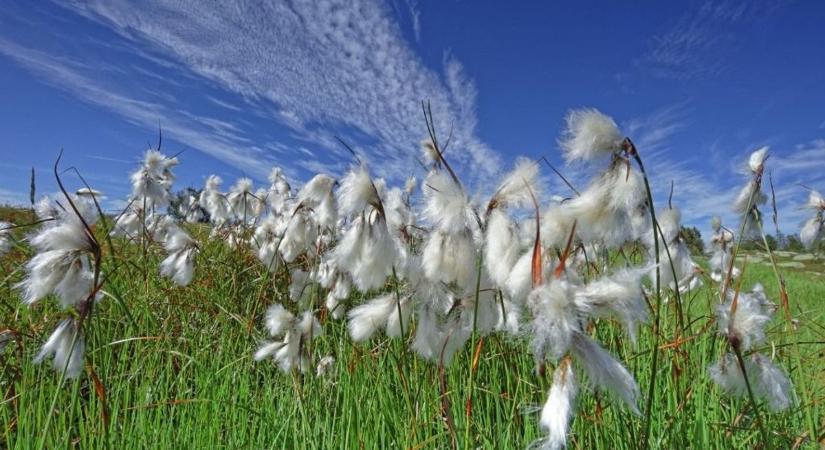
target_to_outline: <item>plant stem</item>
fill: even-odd
[[[762,435],[763,442],[766,446],[768,443],[768,434],[765,428],[759,408],[754,396],[743,358],[740,349],[738,345],[732,345],[735,354],[742,373],[745,380],[746,387],[750,401],[754,409],[760,431]]]
[[[470,370],[468,380],[468,391],[466,407],[466,421],[464,447],[467,449],[471,448],[470,443],[470,439],[472,419],[472,405],[475,374],[474,366],[471,359]],[[477,323],[479,306],[481,277],[483,265],[483,255],[480,255],[477,261],[477,277],[475,289],[475,294],[472,340],[473,344],[471,348],[475,349],[477,342]],[[480,352],[480,348],[477,350]]]
[[[645,187],[651,215],[654,248],[654,255],[656,267],[655,285],[656,303],[654,314],[654,322],[653,335],[654,341],[652,351],[651,372],[651,376],[648,389],[645,412],[644,430],[642,440],[642,448],[649,448],[649,441],[651,424],[652,410],[654,402],[655,390],[659,357],[659,333],[661,298],[661,280],[659,250],[659,241],[657,233],[658,223],[656,217],[653,198],[648,178],[642,161],[635,146],[629,138],[626,138],[624,145],[628,153],[633,157],[639,168],[642,175]]]

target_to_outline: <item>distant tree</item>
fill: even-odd
[[[772,251],[777,249],[778,247],[778,243],[776,239],[773,235],[768,234],[767,236],[766,234],[766,240],[769,247]]]
[[[803,245],[799,238],[797,234],[790,234],[786,236],[786,240],[784,248],[786,250],[796,252],[802,252],[806,250]]]
[[[168,212],[171,216],[179,220],[184,220],[190,206],[190,198],[199,199],[201,191],[201,189],[187,187],[177,192],[170,201]],[[202,216],[200,222],[209,222],[209,216],[203,208],[199,206],[194,206],[201,210]]]
[[[689,227],[681,226],[681,235],[692,254],[699,255],[704,253],[704,243],[702,239],[700,231],[695,227]]]

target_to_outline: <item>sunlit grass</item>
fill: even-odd
[[[363,346],[351,343],[344,323],[325,319],[322,336],[312,342],[314,356],[332,355],[337,359],[328,377],[285,375],[271,362],[253,363],[251,355],[264,337],[260,321],[265,307],[276,301],[288,304],[282,279],[270,276],[251,255],[227,249],[220,241],[204,246],[193,283],[182,289],[157,276],[160,252],[151,252],[144,260],[135,246],[117,245],[118,258],[106,260],[105,271],[112,271],[104,289],[122,302],[106,296],[97,307],[87,340],[87,375],[58,388],[59,375],[45,365],[33,365],[31,359],[62,314],[48,301],[30,309],[21,304],[12,286],[22,276],[17,270],[28,250],[22,245],[0,261],[3,270],[1,328],[13,330],[15,338],[2,352],[1,448],[36,448],[42,441],[47,448],[450,448],[453,439],[442,415],[437,366],[415,357],[400,341],[378,338]],[[797,333],[788,334],[780,313],[769,326],[769,341],[758,351],[774,355],[794,381],[798,401],[790,410],[773,415],[762,408],[771,442],[763,444],[748,400],[725,397],[707,376],[707,367],[724,351],[725,341],[716,335],[712,316],[719,295],[711,286],[684,296],[687,333],[678,337],[673,302],[662,306],[661,358],[652,415],[651,444],[652,448],[815,448],[823,436],[823,401],[825,397],[825,280],[804,272],[785,272]],[[536,417],[552,380],[538,376],[526,341],[493,334],[483,342],[470,405],[467,381],[474,349],[468,343],[447,369],[448,402],[455,425],[455,443],[460,448],[525,448],[540,437]],[[580,395],[569,448],[638,448],[644,420],[600,395]],[[633,372],[640,386],[648,386],[652,335],[649,325],[641,329],[638,345],[633,348],[617,324],[600,320],[590,331]],[[748,265],[742,287],[761,281],[774,302],[779,295],[770,266]],[[47,435],[43,433],[54,395],[58,396]],[[195,230],[200,240],[205,242],[207,229]],[[96,389],[92,373],[102,382],[102,389]],[[130,258],[135,264],[113,264]]]

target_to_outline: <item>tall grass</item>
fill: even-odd
[[[264,337],[259,326],[264,305],[289,302],[284,279],[272,275],[249,254],[206,239],[207,229],[192,230],[204,244],[194,282],[183,289],[156,275],[161,254],[150,247],[143,266],[105,264],[108,295],[95,310],[87,341],[87,375],[58,388],[59,374],[31,361],[44,337],[60,319],[56,307],[45,301],[30,309],[20,303],[12,285],[22,277],[17,269],[29,251],[22,244],[0,262],[4,275],[0,293],[0,327],[15,337],[0,354],[0,384],[3,394],[0,410],[0,447],[14,449],[35,448],[42,438],[47,448],[409,448],[450,448],[452,437],[442,418],[438,365],[425,362],[407,350],[399,340],[375,339],[364,345],[353,344],[346,334],[345,322],[326,321],[322,335],[312,343],[315,356],[333,355],[337,359],[327,377],[284,375],[273,363],[254,364],[250,355]],[[784,275],[797,330],[793,339],[779,317],[771,323],[768,343],[759,351],[779,357],[797,387],[801,379],[807,380],[794,407],[778,415],[762,411],[769,442],[763,442],[750,401],[725,397],[706,375],[707,368],[724,350],[725,342],[714,333],[713,310],[718,301],[718,286],[706,279],[706,287],[682,296],[684,320],[692,334],[684,335],[676,318],[674,298],[663,304],[658,338],[649,327],[642,327],[637,347],[630,346],[617,323],[597,320],[590,331],[627,365],[642,387],[651,381],[650,358],[656,341],[660,352],[650,432],[650,448],[708,449],[747,448],[816,448],[825,437],[825,375],[825,278],[790,271]],[[476,345],[466,345],[445,372],[448,398],[459,448],[525,448],[541,436],[536,419],[551,380],[538,375],[526,341],[497,334],[485,337],[475,372],[471,371]],[[644,420],[600,396],[580,395],[569,448],[635,449],[641,445]],[[748,265],[742,286],[763,282],[772,300],[780,297],[770,266]],[[117,259],[140,261],[141,248],[120,244]],[[472,415],[466,414],[467,399],[472,396]],[[52,417],[48,418],[52,399],[57,398]]]

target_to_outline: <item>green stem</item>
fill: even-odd
[[[470,408],[472,404],[475,376],[475,372],[473,368],[473,352],[477,345],[477,325],[479,305],[480,295],[480,286],[483,264],[483,255],[480,255],[477,261],[477,277],[475,289],[475,296],[474,309],[473,324],[471,354],[470,369],[468,379],[468,385],[467,404]],[[470,437],[472,425],[471,414],[466,415],[466,421],[464,445],[465,449],[471,448]],[[466,410],[469,413],[471,410]]]
[[[768,434],[765,428],[763,420],[757,403],[755,399],[745,365],[740,348],[736,345],[732,345],[735,354],[742,373],[744,378],[749,399],[754,409],[757,421],[763,441],[763,444],[769,448],[768,443]]]
[[[661,275],[659,265],[660,261],[659,254],[659,240],[657,235],[658,223],[656,217],[653,198],[648,178],[642,161],[635,147],[629,139],[626,139],[626,148],[628,148],[628,153],[633,157],[639,168],[643,178],[649,205],[653,231],[654,255],[656,267],[655,285],[656,303],[654,314],[654,323],[653,334],[654,342],[652,351],[651,372],[651,376],[648,388],[645,412],[644,430],[642,441],[644,448],[649,448],[649,441],[651,425],[652,407],[653,409],[656,382],[659,358],[659,333],[661,298]]]

